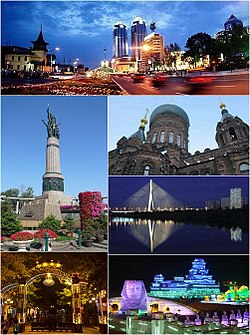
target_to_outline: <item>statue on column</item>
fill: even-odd
[[[56,123],[56,119],[55,116],[52,115],[50,111],[50,107],[48,106],[47,112],[48,120],[48,124],[43,120],[42,120],[46,127],[47,127],[48,137],[54,137],[58,139],[58,141],[60,137],[59,128],[59,124]]]

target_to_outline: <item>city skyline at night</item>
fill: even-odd
[[[58,63],[72,63],[78,58],[80,63],[91,68],[95,68],[99,66],[104,57],[104,48],[107,52],[107,57],[110,61],[112,54],[112,31],[115,23],[120,20],[126,25],[130,35],[131,23],[135,17],[140,16],[146,22],[148,35],[150,31],[150,22],[156,22],[156,31],[163,35],[166,44],[178,43],[183,51],[187,40],[192,35],[202,31],[214,36],[219,31],[223,30],[225,21],[233,14],[243,21],[244,26],[248,26],[248,3],[244,1],[206,1],[202,2],[198,1],[143,1],[127,1],[123,2],[117,1],[77,1],[2,1],[2,45],[16,45],[28,48],[32,40],[36,39],[42,24],[44,37],[49,44],[49,50],[56,54]],[[177,19],[181,17],[181,26]],[[53,49],[60,48],[58,52]],[[206,15],[209,10],[210,16]],[[130,48],[129,54],[133,53]],[[129,41],[129,48],[132,42]]]

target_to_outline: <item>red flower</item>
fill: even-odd
[[[42,229],[38,231],[34,234],[35,239],[36,238],[44,238],[46,232],[48,233],[50,238],[56,238],[57,236],[57,235],[54,231],[46,229]]]
[[[10,236],[10,240],[15,241],[23,241],[32,240],[34,239],[34,235],[32,233],[28,232],[17,232],[15,233]]]

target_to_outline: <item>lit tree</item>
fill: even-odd
[[[206,33],[197,33],[188,38],[185,48],[189,49],[188,50],[185,54],[186,57],[190,56],[194,59],[194,63],[196,67],[196,65],[197,61],[201,58],[210,53],[211,41],[212,40],[211,36]]]

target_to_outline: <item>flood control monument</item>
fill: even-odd
[[[64,178],[61,172],[60,161],[60,148],[59,141],[60,137],[59,126],[54,115],[50,112],[50,108],[48,105],[47,114],[47,122],[42,120],[47,129],[46,159],[46,170],[43,176],[42,191],[42,195],[37,197],[33,200],[23,205],[18,216],[24,226],[29,227],[37,227],[39,222],[51,214],[60,220],[62,219],[60,206],[65,205],[71,205],[73,200],[73,196],[68,196],[64,194]]]

